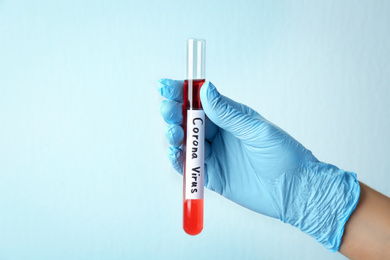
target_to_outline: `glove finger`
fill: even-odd
[[[256,131],[261,124],[264,124],[264,121],[260,117],[253,118],[242,111],[230,105],[224,98],[216,89],[210,82],[206,82],[202,87],[200,93],[201,101],[206,114],[212,122],[213,122],[218,126],[229,132],[242,141],[246,142],[250,142],[252,139],[257,138]]]
[[[183,150],[177,147],[168,147],[167,153],[169,160],[170,160],[173,167],[176,171],[182,175],[183,173],[183,161],[184,159],[183,154]],[[210,143],[206,141],[205,144],[205,164],[207,164],[207,163],[212,156]],[[206,170],[205,171],[205,184],[209,183],[208,182],[208,175],[207,170]],[[205,169],[206,169],[207,169],[207,165],[205,165]]]
[[[164,130],[165,135],[167,138],[169,143],[173,146],[178,147],[182,144],[184,136],[184,132],[182,127],[180,125],[176,124],[170,124],[165,127],[165,132]]]
[[[161,102],[160,108],[160,112],[164,119],[168,124],[182,124],[183,120],[182,111],[182,104],[178,102],[170,100],[165,100]]]
[[[210,160],[212,153],[211,146],[210,142],[206,141],[205,144],[205,163],[206,163]]]
[[[170,124],[165,127],[165,129],[164,133],[170,145],[177,147],[179,147],[182,145],[184,137],[184,131],[181,125],[175,124]],[[212,142],[212,141],[215,137],[217,133],[219,128],[210,120],[206,117],[206,141]]]
[[[183,102],[183,91],[184,81],[182,80],[162,79],[157,80],[157,88],[162,96],[170,100],[173,100],[179,102]]]
[[[258,112],[247,106],[241,103],[235,101],[225,96],[221,95],[223,100],[228,104],[238,110],[249,116],[253,117],[255,116],[264,119]]]
[[[219,131],[219,127],[217,126],[206,116],[205,134],[205,138],[207,141],[212,142]]]
[[[172,165],[175,170],[182,175],[183,173],[183,151],[177,147],[168,147],[167,153],[168,157],[171,162]]]

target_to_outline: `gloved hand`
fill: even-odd
[[[280,128],[268,121],[254,110],[246,106],[221,95],[210,82],[206,82],[201,88],[200,95],[203,108],[209,120],[206,123],[205,172],[205,186],[227,198],[251,210],[279,219],[296,227],[315,238],[319,242],[332,251],[337,251],[340,245],[345,223],[357,205],[360,193],[360,187],[355,173],[344,171],[333,165],[321,162],[307,149]],[[164,119],[168,124],[165,133],[171,146],[168,150],[168,156],[173,166],[181,174],[183,170],[183,157],[181,146],[183,139],[182,118],[183,81],[163,79],[158,81],[158,88],[162,96],[168,99],[163,101],[160,107],[160,111]]]

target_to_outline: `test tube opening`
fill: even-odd
[[[186,79],[205,79],[205,63],[206,41],[202,39],[188,39],[186,43]]]

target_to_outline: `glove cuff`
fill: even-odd
[[[330,251],[334,252],[339,250],[345,225],[350,216],[355,209],[358,203],[360,194],[360,186],[355,173],[342,170],[333,165],[320,162],[317,161],[308,166],[304,167],[287,182],[285,178],[281,177],[284,184],[279,186],[284,188],[278,192],[282,199],[282,204],[279,210],[281,220],[294,226],[313,237]]]
[[[357,179],[357,175],[353,172],[349,172],[338,169],[337,173],[332,173],[335,177],[333,182],[329,183],[334,190],[324,194],[324,200],[326,201],[328,197],[331,198],[328,203],[323,203],[319,202],[317,210],[319,215],[318,220],[317,230],[307,230],[307,233],[315,238],[319,243],[323,244],[326,248],[332,252],[335,252],[339,250],[346,222],[347,222],[350,216],[355,209],[358,203],[360,195],[360,185]]]

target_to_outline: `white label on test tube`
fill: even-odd
[[[186,178],[185,182],[186,186],[185,199],[203,199],[204,195],[204,156],[205,128],[205,114],[203,110],[187,110],[187,128],[186,151]]]

